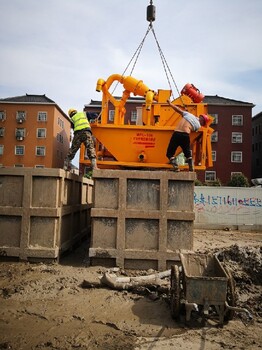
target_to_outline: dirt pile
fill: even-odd
[[[248,308],[250,310],[254,317],[262,318],[262,297],[261,293],[262,279],[262,247],[241,247],[236,244],[219,252],[218,253],[218,258],[224,262],[230,269],[233,277],[236,283],[236,290],[238,302],[237,302],[239,306]]]
[[[0,349],[23,350],[88,350],[145,350],[154,349],[168,350],[172,349],[195,350],[203,349],[214,350],[228,349],[239,350],[255,350],[262,349],[262,341],[261,326],[262,322],[261,303],[262,288],[261,281],[261,233],[248,233],[198,230],[194,235],[195,251],[217,254],[231,271],[236,282],[237,306],[247,308],[254,316],[253,323],[247,323],[239,313],[222,328],[212,325],[201,327],[188,327],[182,322],[172,320],[166,285],[162,290],[158,288],[132,292],[115,290],[105,287],[96,288],[102,276],[108,269],[101,267],[92,267],[87,264],[87,246],[84,245],[57,264],[46,264],[42,263],[32,264],[24,262],[0,262]],[[137,276],[151,273],[154,271],[126,271],[116,270],[116,274]],[[90,282],[93,288],[82,288],[85,280]]]
[[[230,265],[233,270],[234,274],[234,278],[241,280],[243,277],[245,280],[244,274],[250,278],[250,284],[254,283],[262,285],[262,247],[241,247],[236,244],[224,250],[219,254],[219,258],[226,262]],[[238,276],[240,271],[241,276]]]

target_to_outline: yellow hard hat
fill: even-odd
[[[77,113],[77,110],[73,108],[70,108],[68,111],[68,115],[71,117],[72,114],[75,113],[73,114]]]

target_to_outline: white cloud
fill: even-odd
[[[59,104],[65,112],[71,106],[81,108],[92,99],[100,99],[102,95],[95,92],[96,80],[101,77],[105,79],[113,73],[122,74],[144,35],[149,24],[146,20],[146,11],[149,1],[141,0],[126,1],[120,0],[48,0],[44,1],[26,0],[1,0],[0,5],[1,18],[0,27],[1,36],[0,41],[1,48],[0,63],[0,97],[20,95],[27,93],[44,93]],[[254,115],[262,110],[262,89],[261,85],[262,57],[261,42],[262,25],[261,21],[262,5],[261,0],[252,0],[248,2],[243,0],[219,1],[209,0],[189,1],[153,0],[156,10],[156,20],[153,24],[158,41],[177,85],[181,89],[185,83],[192,82],[206,95],[218,95],[257,104]],[[152,89],[168,88],[166,77],[152,32],[150,32],[145,43],[133,74],[136,78],[141,79]]]

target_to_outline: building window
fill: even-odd
[[[0,137],[3,137],[5,132],[5,128],[3,127],[1,127],[0,130]]]
[[[45,166],[43,165],[35,165],[35,168],[45,168]]]
[[[4,111],[0,111],[0,121],[2,121],[6,120],[6,112]]]
[[[45,147],[43,146],[37,146],[36,149],[36,155],[39,156],[45,156]]]
[[[109,110],[109,121],[114,121],[115,110]]]
[[[63,135],[59,133],[57,133],[57,141],[61,143],[63,143]]]
[[[0,155],[3,155],[4,151],[4,145],[0,145]]]
[[[206,171],[205,174],[205,181],[215,181],[216,179],[216,172],[214,171]]]
[[[231,162],[238,163],[242,163],[242,152],[240,151],[232,151],[231,154]]]
[[[235,126],[242,126],[243,124],[243,115],[232,115],[232,125]]]
[[[47,121],[47,112],[38,112],[37,121],[39,121],[43,122]]]
[[[211,124],[211,125],[215,125],[218,124],[218,114],[209,114],[213,119],[212,123]]]
[[[242,133],[236,132],[232,132],[232,143],[242,143]]]
[[[137,118],[137,111],[135,110],[136,111],[131,111],[131,122],[136,122]]]
[[[16,121],[19,123],[23,123],[26,119],[26,112],[24,111],[18,111],[16,114]]]
[[[218,131],[216,131],[212,133],[211,138],[211,142],[218,142]]]
[[[37,128],[37,138],[46,138],[46,128]]]
[[[25,146],[15,146],[15,155],[24,155],[24,152]]]
[[[22,164],[14,164],[14,167],[24,167],[24,165]]]
[[[25,135],[25,128],[16,128],[15,132],[15,136],[18,141],[22,141],[24,139]]]
[[[58,116],[58,124],[63,130],[64,128],[64,121],[60,118]]]
[[[216,151],[212,151],[212,161],[216,161]]]
[[[56,157],[57,155],[57,159],[63,159],[63,152],[59,150],[57,150]]]

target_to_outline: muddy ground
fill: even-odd
[[[119,291],[104,287],[100,288],[88,288],[84,281],[96,284],[107,269],[102,267],[90,267],[87,252],[87,242],[69,255],[64,257],[59,264],[11,262],[0,261],[0,349],[28,350],[32,349],[45,350],[97,349],[106,350],[117,349],[121,350],[184,349],[200,350],[233,349],[257,350],[262,348],[262,280],[261,243],[262,233],[214,230],[210,231],[194,230],[194,250],[205,253],[209,252],[216,253],[232,271],[236,284],[237,305],[248,309],[252,314],[254,320],[250,321],[244,314],[237,313],[232,320],[220,327],[216,320],[209,320],[203,325],[199,320],[197,314],[192,313],[192,320],[186,325],[183,313],[179,321],[175,321],[171,316],[168,291],[148,290],[140,292]],[[128,271],[117,271],[123,274],[135,274]],[[140,271],[139,274],[153,273],[151,271]]]

